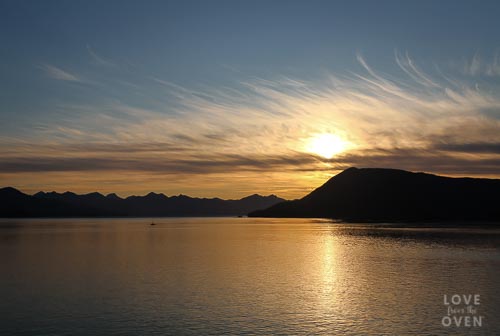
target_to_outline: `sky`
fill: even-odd
[[[500,177],[500,1],[67,1],[4,1],[0,4],[0,186],[12,186],[30,194],[38,191],[115,192],[122,196],[160,192],[170,195],[185,194],[200,197],[240,198],[253,193],[272,194],[291,199],[301,197],[350,166],[396,168],[451,176]]]

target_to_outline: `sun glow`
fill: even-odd
[[[322,133],[324,134],[319,134],[309,139],[308,144],[306,149],[310,152],[318,155],[324,158],[329,159],[342,152],[346,150],[348,146],[348,143],[337,135],[326,133]]]

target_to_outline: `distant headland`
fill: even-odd
[[[331,218],[346,221],[380,222],[463,221],[500,222],[500,179],[466,178],[452,178],[423,173],[415,173],[402,170],[374,168],[349,168],[337,175],[309,194],[298,200],[280,202],[266,209],[249,213],[249,217],[314,217]]]

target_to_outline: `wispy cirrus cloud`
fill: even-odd
[[[82,80],[78,76],[71,73],[55,66],[48,64],[43,64],[39,65],[40,70],[41,69],[50,77],[57,80],[68,81],[77,82],[81,82]]]
[[[111,60],[100,55],[95,52],[93,48],[92,49],[90,45],[87,45],[86,49],[88,54],[92,60],[94,64],[100,65],[102,66],[115,67],[118,65],[117,64]]]
[[[500,56],[498,50],[493,57],[488,60],[484,58],[478,53],[474,54],[474,55],[470,60],[466,60],[463,65],[463,73],[470,76],[490,76],[488,77],[500,76]]]
[[[413,80],[417,83],[421,85],[433,88],[438,88],[441,86],[432,80],[432,79],[416,66],[415,62],[410,58],[407,52],[403,56],[399,51],[395,50],[395,58],[396,62],[401,69]]]
[[[499,122],[480,111],[499,111],[499,98],[489,90],[482,91],[463,83],[452,85],[445,81],[433,78],[419,70],[410,58],[397,55],[396,62],[409,78],[396,80],[385,78],[370,68],[362,56],[358,55],[360,63],[368,74],[355,74],[351,77],[327,75],[320,81],[313,82],[285,77],[271,80],[258,78],[241,82],[240,89],[209,88],[203,91],[188,89],[164,80],[154,78],[153,82],[164,87],[165,93],[175,100],[175,107],[169,106],[161,107],[162,103],[158,97],[158,109],[136,107],[118,102],[97,106],[63,106],[65,111],[73,110],[65,125],[48,125],[45,130],[48,135],[62,134],[74,139],[127,141],[131,139],[142,142],[167,140],[174,143],[180,143],[188,138],[199,139],[198,146],[204,143],[203,135],[210,135],[214,141],[219,138],[230,144],[229,149],[240,151],[256,150],[252,143],[259,143],[259,150],[266,152],[301,150],[301,142],[313,133],[328,132],[338,133],[359,147],[369,147],[372,142],[389,147],[406,145],[411,146],[425,146],[437,136],[453,141],[476,142],[486,135],[494,138]],[[224,149],[223,143],[217,143],[213,151]]]
[[[373,69],[360,53],[356,57],[363,71],[347,74],[325,73],[323,77],[311,80],[282,76],[271,78],[245,78],[231,87],[207,87],[187,88],[163,78],[147,75],[126,79],[134,85],[134,92],[148,97],[148,106],[127,102],[127,97],[82,105],[69,102],[60,106],[60,116],[46,121],[38,120],[30,135],[22,139],[2,139],[0,174],[24,176],[60,173],[69,174],[93,174],[111,177],[112,173],[143,176],[134,183],[146,183],[148,174],[166,177],[155,181],[170,189],[172,177],[203,190],[202,184],[217,189],[238,180],[271,192],[281,191],[283,196],[293,198],[301,195],[340,170],[352,166],[370,167],[380,166],[454,175],[496,176],[500,170],[500,97],[495,86],[479,86],[451,73],[427,73],[409,55],[395,52],[395,69],[400,75],[388,75]],[[324,133],[336,134],[349,144],[347,150],[331,159],[322,158],[308,150],[308,144],[315,135]],[[217,182],[207,182],[207,176],[217,176]],[[99,90],[106,90],[106,85],[100,85]],[[104,177],[96,185],[101,187]],[[241,191],[250,189],[240,185]]]

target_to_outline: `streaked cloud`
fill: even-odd
[[[474,154],[483,153],[500,154],[500,143],[495,143],[482,142],[478,143],[450,143],[438,144],[434,147],[439,150],[451,152],[458,152]]]
[[[198,155],[194,157],[179,157],[167,160],[150,156],[142,158],[112,157],[38,157],[23,158],[19,157],[0,159],[0,171],[9,173],[22,172],[47,172],[118,171],[131,171],[148,173],[177,174],[205,174],[231,172],[236,170],[241,172],[271,170],[304,171],[313,167],[313,163],[319,159],[310,155],[280,156],[266,156],[262,155],[251,157],[247,157],[240,155]]]
[[[0,171],[7,173],[25,172],[40,173],[46,172],[123,171],[172,175],[181,174],[186,175],[197,174],[263,172],[297,172],[338,171],[353,166],[367,167],[380,165],[405,169],[430,172],[439,172],[453,175],[466,173],[474,175],[481,174],[489,175],[497,173],[500,162],[500,156],[484,156],[476,157],[472,155],[459,156],[455,152],[474,154],[500,154],[500,144],[464,144],[462,145],[438,145],[433,148],[419,149],[415,148],[397,149],[373,149],[349,153],[334,159],[325,159],[313,154],[297,153],[290,155],[255,155],[251,157],[240,155],[207,154],[187,155],[183,154],[172,156],[172,152],[166,151],[172,157],[164,159],[165,152],[152,152],[161,155],[135,156],[116,155],[116,151],[106,152],[107,155],[96,155],[95,152],[76,156],[58,157],[51,156],[5,157],[0,159]]]

